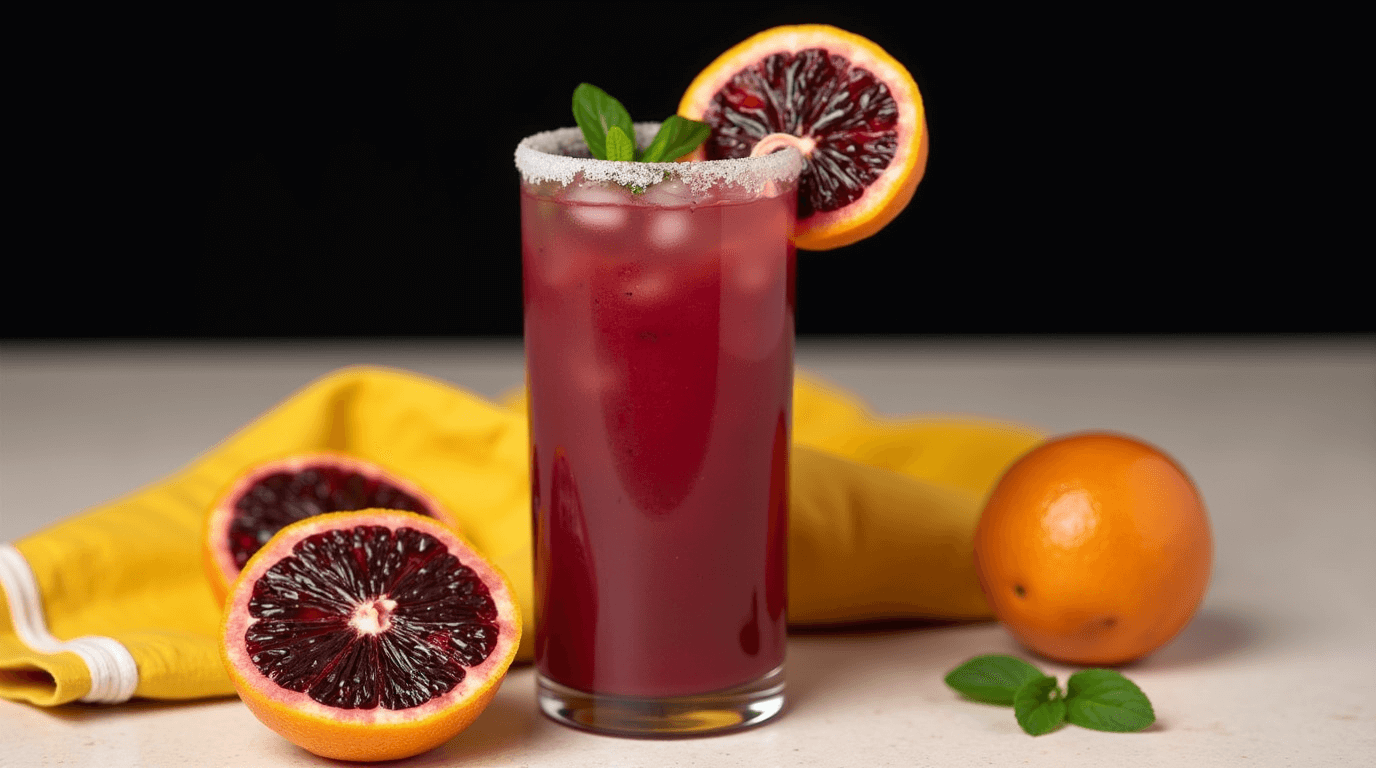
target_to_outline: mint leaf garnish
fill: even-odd
[[[631,138],[618,126],[614,125],[607,129],[606,138],[606,159],[614,161],[635,161],[635,146]]]
[[[1061,725],[1066,720],[1066,704],[1055,678],[1048,676],[1042,676],[1025,682],[1015,694],[1013,703],[1015,716],[1019,724],[1026,733],[1035,736],[1047,733]]]
[[[710,136],[711,128],[705,123],[684,118],[677,115],[672,115],[664,120],[658,132],[641,157],[641,162],[656,162],[673,161],[693,150]]]
[[[574,91],[572,104],[575,121],[581,130],[591,153],[597,159],[607,159],[606,138],[611,126],[619,127],[627,137],[635,135],[630,115],[621,103],[601,89],[588,83],[581,83]]]
[[[673,115],[664,120],[657,135],[638,159],[635,155],[634,128],[629,113],[620,102],[599,88],[583,82],[575,89],[572,102],[574,116],[592,156],[598,159],[649,162],[673,161],[693,150],[710,136],[711,128],[707,124]]]
[[[1154,709],[1140,688],[1116,671],[1105,669],[1088,669],[1072,674],[1067,681],[1068,692],[1065,701],[1067,721],[1079,726],[1101,731],[1122,732],[1140,731],[1155,721]]]
[[[1043,673],[1033,665],[1015,657],[1000,655],[983,655],[972,658],[950,672],[945,679],[947,685],[968,697],[983,702],[1004,705],[1013,705],[1016,692],[1027,682],[1043,677]]]

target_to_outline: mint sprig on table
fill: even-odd
[[[1094,730],[1118,732],[1140,731],[1156,720],[1151,704],[1140,688],[1116,671],[1105,669],[1085,669],[1068,677],[1066,691],[1062,692],[1055,678],[1046,675],[1033,665],[1011,656],[985,655],[973,658],[954,669],[944,678],[947,685],[974,700],[1013,707],[1016,719],[1024,731],[1035,736],[1050,732],[1066,722]]]
[[[601,89],[588,83],[582,83],[574,91],[572,104],[575,121],[581,130],[591,154],[597,159],[618,161],[659,162],[673,161],[693,150],[708,138],[711,130],[708,124],[672,115],[665,119],[653,140],[643,151],[637,151],[634,140],[634,128],[629,114],[621,103]]]

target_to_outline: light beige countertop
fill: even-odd
[[[774,724],[728,736],[678,741],[644,741],[595,736],[557,726],[536,714],[532,669],[515,669],[486,713],[468,731],[433,752],[400,763],[419,766],[888,766],[1025,765],[1349,766],[1376,764],[1376,411],[1376,339],[1351,337],[1289,340],[905,341],[800,342],[798,365],[860,394],[882,414],[975,413],[1031,423],[1054,433],[1099,428],[1128,432],[1166,449],[1194,477],[1210,511],[1216,544],[1212,588],[1195,619],[1170,646],[1123,670],[1152,699],[1159,721],[1144,733],[1110,735],[1070,726],[1035,739],[1020,732],[1009,709],[967,702],[943,685],[943,674],[969,656],[987,652],[1026,655],[996,623],[793,635],[788,648],[789,708]],[[166,476],[318,376],[346,364],[367,363],[410,368],[494,398],[522,381],[522,357],[516,342],[380,342],[60,345],[0,344],[0,542],[18,540],[46,525]],[[116,706],[72,705],[50,710],[0,700],[0,766],[283,766],[336,764],[299,750],[259,724],[236,699],[175,704],[141,701]],[[1071,667],[1037,661],[1063,682]]]

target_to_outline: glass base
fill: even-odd
[[[537,696],[541,712],[556,722],[587,731],[608,735],[645,738],[678,738],[722,734],[765,723],[783,711],[785,682],[782,665],[755,681],[725,690],[693,696],[653,698],[588,693],[570,688],[537,674]]]

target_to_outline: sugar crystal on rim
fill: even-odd
[[[554,183],[568,185],[579,179],[585,183],[607,182],[626,187],[649,188],[667,179],[678,179],[697,195],[724,185],[738,188],[751,195],[769,194],[771,190],[796,179],[802,168],[802,157],[796,150],[788,149],[759,157],[680,163],[651,163],[606,161],[590,158],[580,128],[565,128],[535,134],[521,141],[515,152],[516,165],[524,181],[529,184]],[[636,144],[643,148],[652,140],[659,127],[659,123],[636,123]]]

